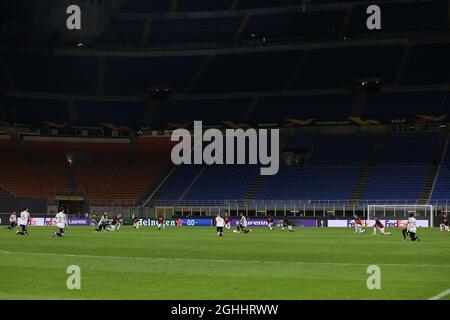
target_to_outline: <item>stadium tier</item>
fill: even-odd
[[[443,203],[447,202],[450,197],[450,149],[447,147],[446,153],[439,169],[438,172],[431,199],[431,203]]]
[[[219,203],[223,200],[247,200],[250,192],[255,191],[254,200],[291,200],[314,201],[348,201],[351,197],[363,168],[372,157],[379,135],[319,135],[303,134],[291,138],[285,147],[290,150],[303,150],[308,156],[302,165],[281,166],[277,175],[270,176],[254,190],[258,174],[257,169],[249,166],[180,166],[163,188],[158,200],[166,204],[183,202],[198,203]],[[403,200],[414,203],[418,202],[423,191],[426,178],[429,173],[438,145],[440,134],[392,134],[385,144],[380,157],[369,180],[362,197],[362,201],[381,200]]]
[[[151,87],[168,87],[177,92],[183,92],[200,68],[205,68],[192,90],[198,93],[205,92],[219,92],[275,90],[285,89],[289,84],[289,80],[295,82],[295,89],[350,88],[357,80],[377,78],[387,84],[391,84],[398,74],[398,68],[407,47],[401,45],[375,47],[365,46],[318,49],[309,52],[301,73],[291,80],[293,69],[304,57],[305,52],[301,50],[285,50],[270,52],[219,54],[212,57],[204,67],[207,55],[136,57],[105,57],[104,75],[99,76],[99,59],[93,56],[82,57],[76,56],[43,56],[0,54],[7,64],[17,89],[27,91],[94,94],[104,89],[108,94],[144,94]],[[406,84],[441,84],[449,80],[449,67],[450,45],[435,45],[414,46],[402,82]],[[50,74],[44,82],[41,78],[42,74]],[[64,75],[67,81],[56,81]],[[241,77],[235,77],[238,72]]]
[[[176,6],[167,2],[161,4],[138,1],[132,5],[127,3],[120,10],[124,13],[140,13],[171,12],[168,15],[152,19],[148,34],[144,36],[145,20],[141,17],[133,22],[129,14],[111,21],[108,28],[101,36],[100,44],[107,43],[114,38],[123,45],[158,45],[170,43],[207,42],[230,42],[234,40],[242,40],[263,39],[269,42],[288,38],[308,40],[322,38],[352,37],[370,33],[366,29],[367,6],[355,4],[345,4],[340,7],[322,5],[319,10],[313,4],[306,9],[297,1],[290,0],[282,1],[237,1],[235,5],[232,0],[208,1],[185,1],[176,1]],[[436,0],[416,3],[385,3],[381,5],[383,12],[383,27],[374,34],[434,31],[444,32],[447,21],[448,2]],[[204,13],[202,17],[184,14],[188,13]],[[149,38],[144,42],[143,36]]]
[[[173,144],[168,138],[140,137],[135,149],[133,161],[132,143],[126,139],[87,139],[27,137],[22,143],[3,137],[0,141],[4,156],[0,159],[1,187],[5,193],[18,197],[44,198],[51,200],[54,196],[73,193],[83,195],[96,204],[118,201],[133,206],[170,171],[169,150]],[[176,168],[159,191],[158,200],[167,203],[176,203],[183,201],[215,203],[226,200],[245,200],[253,190],[255,200],[330,200],[349,201],[363,167],[367,164],[380,137],[376,135],[330,135],[304,134],[292,137],[286,145],[286,150],[302,150],[307,156],[301,165],[282,165],[278,174],[267,178],[255,190],[255,184],[259,176],[259,166],[181,166]],[[424,187],[425,180],[430,170],[439,141],[440,134],[391,134],[374,169],[361,200],[402,199],[414,202],[418,201]],[[448,155],[442,165],[434,191],[433,200],[447,198]],[[69,182],[72,174],[75,190],[70,189]]]
[[[0,176],[1,186],[12,195],[18,197],[43,198],[52,201],[55,196],[74,194],[83,195],[93,203],[100,204],[109,203],[113,201],[126,205],[136,205],[140,199],[166,171],[169,166],[169,153],[172,143],[167,138],[141,138],[135,149],[135,159],[133,159],[133,147],[130,141],[122,139],[111,140],[105,139],[68,139],[36,138],[31,137],[22,142],[16,142],[6,139],[0,139],[1,147],[8,154],[0,159]],[[70,185],[71,179],[74,183],[71,190]]]

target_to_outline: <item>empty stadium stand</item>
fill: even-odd
[[[448,147],[448,141],[447,139],[446,152],[444,155],[443,160],[438,170],[438,174],[436,178],[435,183],[433,187],[433,192],[431,198],[431,203],[447,203],[450,198],[450,150]]]
[[[1,183],[2,187],[14,196],[20,197],[43,198],[50,200],[57,195],[65,195],[70,194],[65,169],[69,165],[73,173],[77,190],[80,195],[84,195],[90,202],[98,204],[115,201],[124,205],[136,205],[138,201],[160,176],[170,164],[168,157],[171,143],[167,138],[160,138],[144,137],[139,139],[136,164],[129,165],[130,142],[123,139],[100,139],[40,138],[28,137],[24,141],[38,159],[38,163],[30,163],[19,151],[16,145],[8,139],[0,139],[2,154],[2,158],[0,163]]]
[[[281,166],[278,175],[267,177],[257,191],[254,200],[292,200],[315,201],[326,200],[345,201],[349,200],[364,166],[369,159],[379,137],[375,135],[316,135],[307,134],[292,137],[287,145],[288,150],[309,148],[311,155],[304,165]],[[420,134],[392,134],[385,145],[366,186],[361,198],[363,202],[370,201],[403,200],[416,204],[422,192],[425,180],[432,164],[434,152],[437,147],[440,135],[436,133]],[[183,166],[176,169],[175,173],[167,182],[158,199],[164,203],[177,203],[181,201],[195,203],[215,203],[225,200],[244,200],[252,185],[259,176],[257,168],[245,166]],[[442,174],[447,174],[443,169]]]
[[[391,135],[389,140],[386,144],[381,157],[370,178],[365,191],[362,197],[363,200],[382,200],[387,199],[396,200],[401,199],[415,203],[420,197],[426,177],[432,165],[434,155],[439,139],[439,135],[431,133],[429,134],[399,134]]]

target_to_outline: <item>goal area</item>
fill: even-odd
[[[431,227],[433,225],[434,207],[433,205],[401,205],[397,204],[393,205],[386,204],[384,205],[367,205],[367,219],[372,221],[375,217],[378,218],[388,218],[407,219],[411,213],[415,213],[417,219],[429,219]]]

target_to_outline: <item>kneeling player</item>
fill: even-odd
[[[442,222],[440,225],[440,231],[445,231],[450,232],[448,217],[447,213],[446,213],[443,215]]]
[[[104,231],[106,231],[106,229],[109,223],[109,221],[107,213],[105,212],[98,223],[98,227],[95,229],[94,230],[99,232]]]
[[[133,227],[134,229],[138,229],[139,227],[139,221],[133,214],[132,219]]]
[[[237,226],[237,230],[234,231],[234,233],[240,233],[240,231],[243,231],[245,233],[251,232],[249,231],[251,230],[247,229],[247,221],[246,217],[242,214],[241,213],[241,217],[239,221]]]
[[[64,236],[65,228],[67,224],[67,221],[65,213],[63,208],[59,208],[59,212],[56,214],[55,218],[56,226],[59,230],[59,232],[55,232],[54,231],[53,236],[63,237]]]
[[[357,216],[355,216],[355,233],[360,234],[364,233],[367,231],[361,228],[363,228],[363,223],[361,219]]]
[[[165,229],[165,225],[163,216],[159,215],[157,219],[157,224],[158,230]]]
[[[113,231],[111,232],[118,231],[119,231],[122,223],[122,219],[120,214],[118,214],[113,220],[111,224],[108,227],[108,231]]]
[[[284,231],[286,227],[287,228],[289,232],[293,232],[293,228],[291,222],[290,223],[289,219],[285,218],[283,220],[283,224],[282,231]]]
[[[379,230],[382,235],[390,235],[393,233],[389,232],[385,232],[385,230],[384,226],[378,218],[375,218],[375,222],[373,235],[376,235],[376,231]]]
[[[411,213],[409,218],[408,221],[408,230],[407,230],[410,236],[411,241],[420,241],[420,239],[417,235],[416,233],[417,229],[417,222],[415,218],[415,213]]]
[[[267,220],[269,230],[273,230],[274,229],[273,224],[274,226],[274,220],[272,216],[273,215],[268,215]]]
[[[402,231],[402,235],[403,241],[406,241],[407,238],[409,233],[408,230],[408,224],[407,224],[403,227]]]
[[[17,225],[17,217],[15,212],[13,212],[10,216],[9,221],[10,225],[6,227],[5,228],[5,229],[14,230],[16,229]]]
[[[225,221],[220,215],[219,213],[216,218],[217,236],[223,236]]]

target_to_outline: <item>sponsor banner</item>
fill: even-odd
[[[181,218],[177,219],[169,219],[165,220],[165,225],[168,226],[212,226],[212,219],[206,218],[200,219],[196,219]],[[152,218],[149,218],[145,219],[139,219],[138,222],[140,226],[156,226],[157,224],[157,219]]]
[[[69,218],[68,221],[68,225],[71,226],[91,226],[93,221],[93,219],[87,218]],[[55,218],[45,218],[44,221],[44,225],[47,226],[56,226]]]
[[[30,226],[45,226],[45,222],[46,218],[30,218],[29,223]],[[18,222],[20,225],[20,219],[19,217]]]
[[[177,221],[177,225],[180,225],[180,221],[181,222],[181,226],[212,226],[212,219],[178,219]]]
[[[313,219],[296,219],[292,218],[288,220],[294,225],[292,226],[307,227],[316,227],[317,225],[317,220]],[[268,223],[266,219],[264,218],[260,218],[262,219],[247,219],[247,223],[248,227],[268,227]],[[280,219],[274,219],[274,225],[282,225],[284,220]],[[233,227],[237,226],[239,220],[237,219],[232,219],[231,224]]]
[[[30,220],[29,225],[32,226],[38,227],[45,226],[56,226],[55,219],[53,218],[35,217],[31,217]],[[87,218],[69,218],[68,221],[68,225],[71,226],[91,226],[93,222],[93,219]],[[11,215],[1,215],[0,218],[0,224],[4,225],[8,225],[9,223],[9,216]],[[20,219],[18,219],[18,222],[20,222]]]
[[[214,219],[208,218],[180,218],[178,219],[168,219],[164,222],[166,226],[207,226],[209,227],[214,225]],[[304,227],[317,227],[317,220],[313,219],[289,219],[291,223],[295,226]],[[247,219],[247,223],[248,227],[268,227],[268,222],[264,217],[259,219]],[[139,226],[157,226],[157,219],[153,218],[143,218],[138,220]],[[274,225],[283,225],[283,220],[281,219],[274,219]],[[236,226],[239,220],[237,219],[231,219],[231,226],[234,227]]]
[[[402,228],[406,226],[407,222],[407,220],[395,220],[391,219],[389,220],[380,220],[383,225],[387,228]],[[331,227],[354,227],[355,225],[355,220],[328,220],[328,226]],[[362,220],[363,226],[366,227],[373,227],[376,221],[372,220]],[[417,226],[420,227],[429,227],[429,221],[427,220],[417,220]]]

